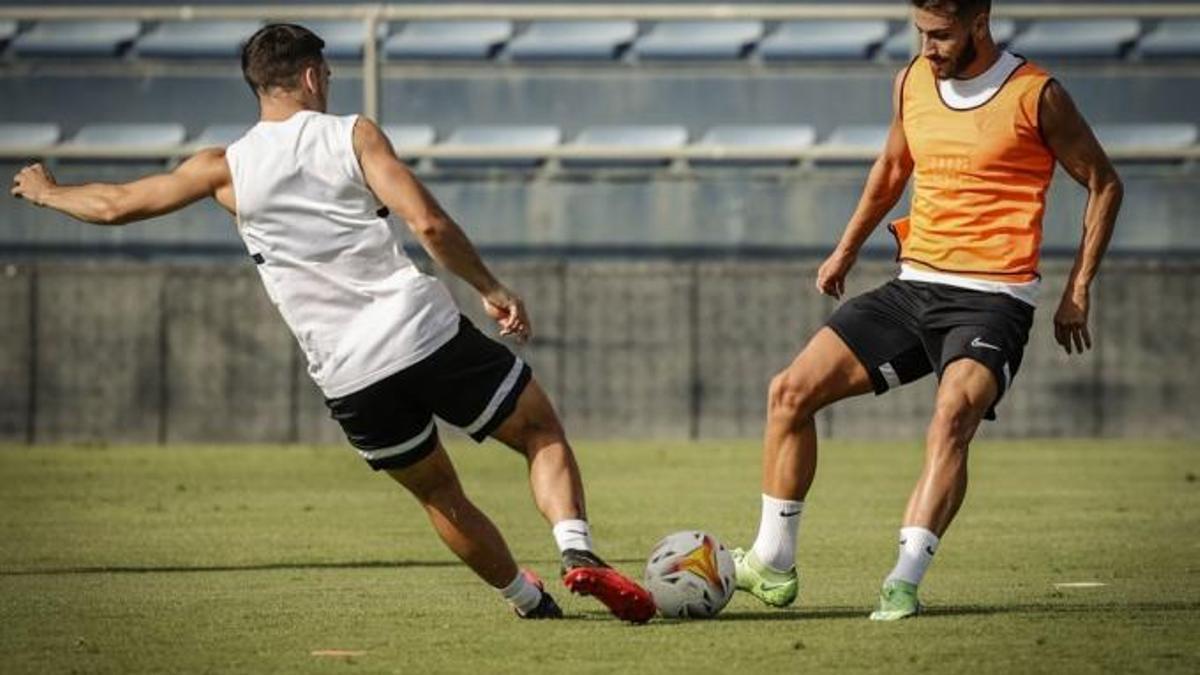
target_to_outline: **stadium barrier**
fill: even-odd
[[[306,373],[300,353],[249,267],[130,264],[18,264],[0,265],[0,387],[0,441],[42,443],[343,443]],[[757,438],[762,431],[767,383],[795,354],[835,306],[812,290],[817,261],[595,261],[498,262],[496,272],[527,297],[538,336],[521,351],[556,401],[573,436],[581,438]],[[1093,352],[1069,357],[1053,342],[1052,317],[1070,263],[1062,259],[1047,262],[1043,301],[1014,389],[999,408],[1000,422],[984,425],[983,437],[1047,437],[1200,438],[1200,417],[1193,413],[1200,389],[1193,367],[1200,358],[1200,263],[1108,260],[1094,290]],[[863,397],[820,412],[818,427],[824,437],[909,439],[918,444],[932,411],[933,383],[927,380],[883,397]],[[892,262],[862,261],[850,280],[852,294],[871,288],[895,274]],[[450,284],[465,312],[485,327],[476,298],[456,281]]]

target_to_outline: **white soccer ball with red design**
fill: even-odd
[[[705,618],[714,616],[726,606],[735,591],[735,564],[728,550],[712,535],[698,531],[681,531],[669,535],[660,541],[651,552],[645,572],[644,585],[651,594],[660,612],[664,617],[683,618]]]

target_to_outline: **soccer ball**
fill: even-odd
[[[735,591],[735,565],[731,555],[714,536],[701,531],[681,531],[669,535],[660,541],[651,552],[644,575],[644,582],[663,617],[692,618],[705,618],[714,616],[724,608]]]

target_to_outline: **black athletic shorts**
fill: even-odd
[[[1034,307],[1005,294],[976,291],[933,283],[893,280],[887,284],[844,303],[830,318],[827,325],[838,334],[868,371],[877,395],[935,372],[939,378],[950,363],[961,358],[969,358],[984,364],[994,375],[1000,389],[985,417],[995,420],[995,406],[1007,391],[1019,368],[1033,319]]]
[[[340,423],[349,441],[374,470],[403,468],[425,458],[436,448],[438,437],[434,416],[463,429],[477,442],[482,442],[514,411],[518,398],[532,377],[531,368],[504,346],[482,334],[468,319],[462,317],[457,335],[427,358],[363,389],[343,397],[325,400],[334,418]]]

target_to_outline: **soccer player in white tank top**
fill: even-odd
[[[563,582],[574,592],[596,597],[621,619],[644,623],[656,611],[648,592],[608,566],[592,552],[579,469],[551,402],[522,362],[462,319],[442,284],[411,266],[379,205],[402,217],[428,253],[441,265],[473,286],[502,334],[524,342],[532,331],[522,300],[493,276],[461,229],[398,158],[377,124],[364,118],[326,116],[330,71],[321,53],[324,41],[300,25],[272,24],[255,33],[242,52],[243,71],[260,103],[261,121],[229,149],[204,149],[170,172],[122,184],[59,185],[40,163],[23,168],[14,178],[12,195],[96,225],[118,225],[163,215],[210,196],[233,215],[271,297],[308,358],[310,371],[353,445],[373,468],[386,471],[419,500],[445,544],[526,618],[559,618],[562,612],[534,575],[518,568],[497,528],[464,494],[448,455],[438,440],[434,414],[465,429],[477,442],[490,435],[527,457],[534,502],[551,525],[562,559]]]

